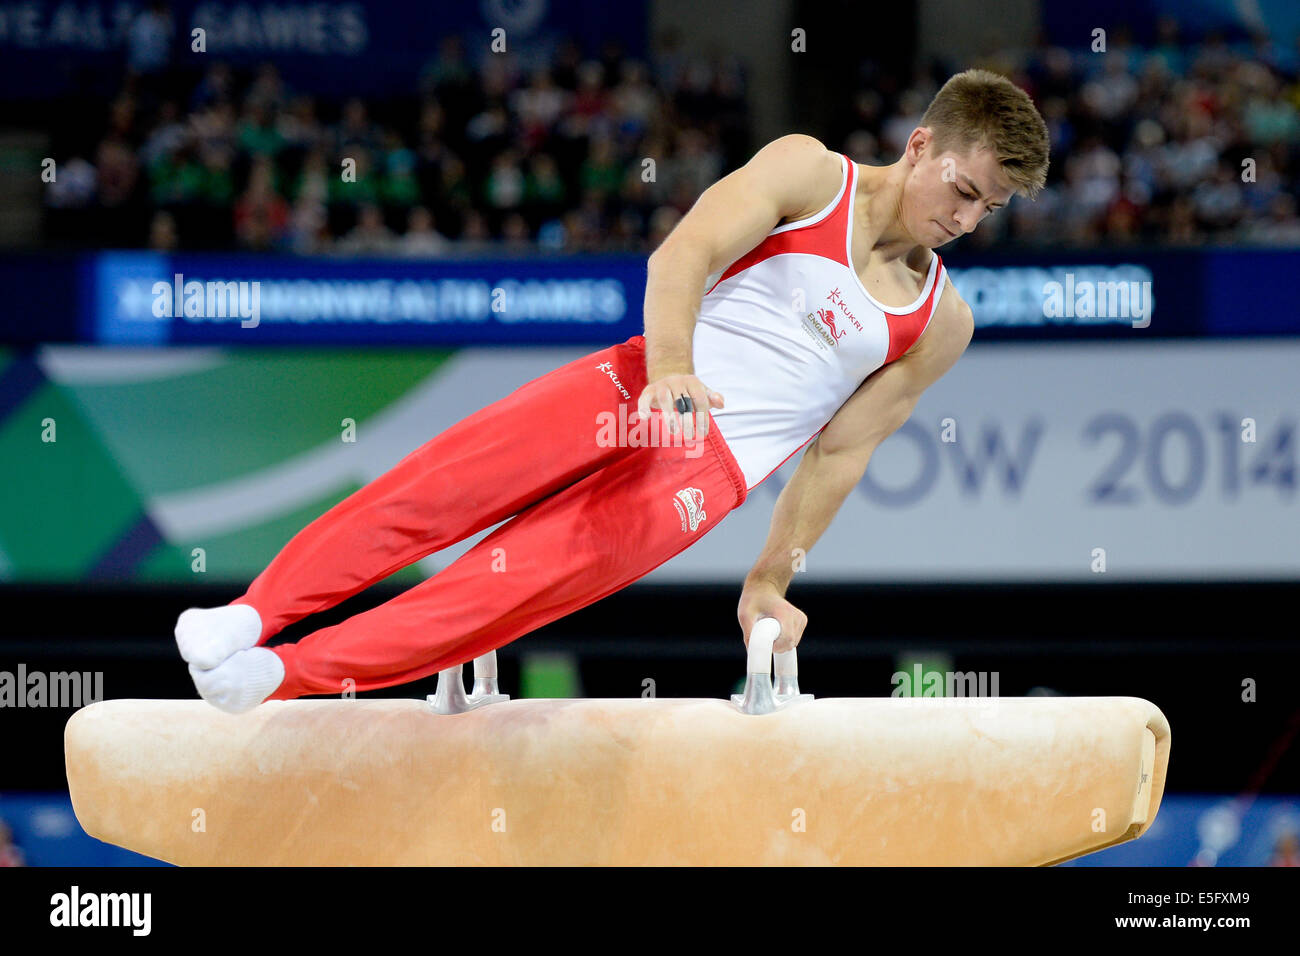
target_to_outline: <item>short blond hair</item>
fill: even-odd
[[[949,151],[963,153],[975,148],[986,147],[993,151],[1005,174],[1019,192],[1033,200],[1045,185],[1049,161],[1050,140],[1047,125],[1026,92],[1002,75],[984,69],[971,69],[951,77],[937,93],[927,108],[919,124],[932,130],[936,155]]]

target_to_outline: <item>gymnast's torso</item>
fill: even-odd
[[[692,341],[695,375],[725,398],[725,408],[712,410],[713,420],[740,465],[749,489],[753,489],[820,431],[866,377],[911,349],[925,330],[942,294],[947,274],[937,253],[932,253],[919,296],[904,308],[887,307],[869,294],[854,265],[853,232],[858,167],[841,154],[842,178],[839,193],[817,214],[775,227],[757,246],[708,281]]]

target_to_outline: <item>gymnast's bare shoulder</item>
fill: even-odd
[[[813,137],[802,134],[788,134],[763,145],[747,163],[717,181],[705,191],[650,258],[679,245],[687,245],[708,259],[708,273],[717,272],[756,246],[776,226],[816,214],[835,198],[844,179],[841,157]]]

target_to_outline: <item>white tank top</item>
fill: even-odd
[[[712,410],[714,421],[743,471],[748,491],[753,489],[824,428],[832,416],[868,376],[912,347],[926,328],[944,288],[946,274],[937,252],[933,257],[920,296],[905,308],[891,309],[871,298],[852,266],[851,245],[857,166],[842,153],[843,181],[835,199],[814,216],[774,228],[756,247],[724,269],[703,297],[693,339],[694,372],[705,385],[723,395],[726,407]]]

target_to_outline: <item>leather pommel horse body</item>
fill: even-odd
[[[747,693],[723,699],[508,699],[497,692],[493,659],[476,665],[474,693],[466,698],[457,667],[428,701],[400,699],[270,701],[236,717],[200,701],[108,700],[74,713],[64,732],[67,771],[74,810],[89,835],[159,859],[187,865],[1035,865],[1060,862],[1141,836],[1154,819],[1162,797],[1170,742],[1169,724],[1156,706],[1139,698],[814,698],[798,692],[794,652],[776,655],[777,683],[771,681],[773,631],[764,619],[751,636]]]

